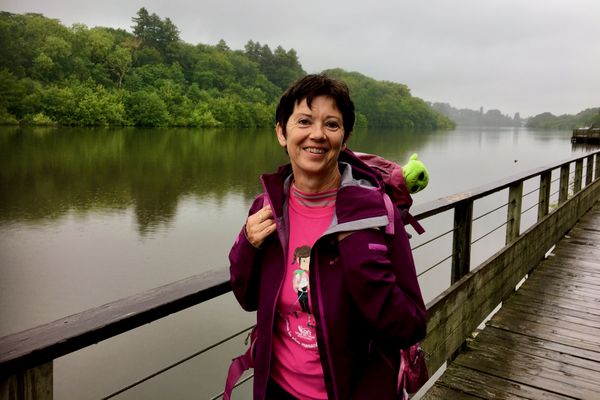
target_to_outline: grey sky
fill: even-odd
[[[249,39],[274,47],[295,48],[305,71],[315,72],[334,67],[360,72],[374,78],[407,84],[414,95],[429,101],[448,102],[459,108],[496,108],[509,115],[520,112],[523,117],[547,111],[557,114],[575,113],[587,108],[600,106],[600,0],[443,0],[401,1],[309,0],[300,1],[234,0],[136,0],[132,1],[114,0],[0,0],[0,10],[14,12],[38,12],[61,21],[67,25],[77,22],[92,26],[122,27],[130,31],[131,19],[142,6],[164,18],[169,17],[180,29],[182,38],[185,42],[215,44],[222,38],[234,49],[241,49]]]

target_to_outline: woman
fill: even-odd
[[[290,164],[282,167],[275,173],[261,176],[264,192],[252,204],[247,220],[230,253],[230,270],[233,293],[246,311],[257,311],[257,334],[254,357],[254,399],[395,399],[399,363],[399,349],[413,344],[425,335],[425,309],[418,284],[406,232],[398,214],[394,222],[396,234],[390,239],[382,229],[389,223],[380,176],[345,148],[355,120],[354,107],[345,84],[322,75],[308,75],[294,83],[282,96],[276,111],[276,138],[289,156]]]

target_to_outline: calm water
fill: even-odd
[[[0,128],[0,323],[0,336],[13,333],[205,271],[227,267],[227,252],[245,217],[248,206],[260,189],[258,174],[273,170],[287,159],[271,131],[158,129],[34,129]],[[369,130],[356,132],[348,145],[355,150],[376,153],[404,163],[413,151],[418,153],[430,170],[430,187],[415,196],[415,202],[423,202],[461,191],[584,152],[585,148],[572,147],[569,132],[490,128],[460,129],[449,132],[408,132]],[[55,394],[57,399],[92,399],[102,397],[251,323],[254,316],[241,312],[228,295],[55,361]],[[207,398],[221,390],[228,361],[243,350],[241,340],[221,350],[210,352],[124,394],[119,398]],[[444,264],[420,278],[428,301],[447,286],[448,270]],[[503,236],[503,231],[474,251],[474,262],[480,262],[492,253]],[[426,224],[427,236],[412,239],[417,244],[450,225],[451,218],[443,216]],[[415,255],[420,272],[437,261],[430,251]],[[494,218],[473,230],[475,238],[485,224],[494,225]],[[481,203],[474,208],[484,210],[489,204]],[[242,390],[240,398],[249,395]]]

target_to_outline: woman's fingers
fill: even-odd
[[[248,217],[246,224],[246,235],[249,241],[254,247],[258,247],[262,244],[266,237],[275,231],[276,227],[271,208],[267,205],[254,214]]]

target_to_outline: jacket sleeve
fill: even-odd
[[[234,294],[243,309],[247,311],[256,311],[258,304],[258,297],[260,278],[260,255],[261,251],[253,246],[248,240],[245,233],[245,224],[237,237],[229,253],[230,271],[230,283]],[[254,201],[249,211],[248,215],[256,213],[263,206],[263,195],[259,195]]]
[[[408,240],[403,224],[396,219],[396,235],[386,238],[386,234],[380,230],[370,229],[355,232],[339,242],[339,248],[344,267],[344,276],[350,293],[362,315],[373,330],[375,339],[381,343],[403,348],[411,345],[422,339],[426,332],[426,310],[417,280],[414,264]]]

